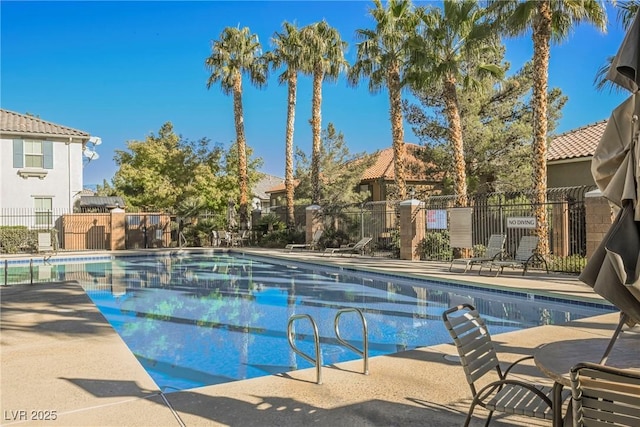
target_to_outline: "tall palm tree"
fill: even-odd
[[[356,29],[356,36],[359,41],[357,45],[357,60],[349,72],[349,83],[356,86],[361,78],[369,77],[369,92],[376,93],[386,86],[389,95],[390,113],[394,159],[395,182],[399,199],[404,200],[406,195],[405,148],[401,93],[405,84],[404,73],[410,62],[408,40],[415,32],[418,21],[418,17],[414,12],[413,6],[410,0],[390,0],[385,8],[380,0],[374,0],[375,7],[369,11],[375,22],[375,29]]]
[[[419,30],[420,34],[412,44],[415,50],[413,68],[408,74],[407,78],[413,89],[418,92],[435,87],[441,92],[449,128],[449,139],[453,153],[454,167],[454,186],[457,206],[467,206],[468,201],[467,197],[466,166],[464,155],[464,144],[458,96],[459,87],[480,86],[478,79],[486,75],[502,78],[503,72],[499,65],[483,62],[484,58],[493,58],[499,46],[499,39],[494,25],[488,17],[485,9],[475,0],[446,0],[441,7],[432,6],[420,12],[422,24]]]
[[[285,70],[279,75],[278,80],[280,84],[286,83],[288,87],[287,112],[285,151],[285,181],[287,212],[287,222],[289,229],[295,225],[294,204],[293,144],[298,72],[304,68],[304,51],[300,31],[296,25],[285,21],[282,25],[283,29],[282,33],[275,32],[272,42],[274,49],[266,55],[274,70],[286,66]]]
[[[306,60],[304,61],[302,71],[307,75],[311,75],[313,79],[312,112],[311,124],[312,128],[312,166],[311,170],[312,190],[312,203],[317,204],[320,200],[320,175],[321,135],[321,119],[322,85],[323,81],[336,81],[340,74],[348,68],[348,63],[343,55],[348,44],[342,40],[339,31],[331,26],[323,19],[322,21],[308,25],[301,30]]]
[[[547,111],[549,62],[551,42],[559,43],[565,40],[576,25],[583,22],[590,23],[602,31],[606,31],[607,19],[604,1],[600,0],[490,0],[489,6],[505,23],[504,30],[506,34],[515,36],[531,31],[533,43],[533,62],[534,68],[532,106],[534,117],[533,157],[534,205],[534,214],[536,218],[536,233],[539,238],[538,253],[545,254],[549,253],[548,230],[546,207],[547,197],[547,166],[546,161],[548,137]]]
[[[205,65],[211,73],[207,82],[207,89],[219,82],[224,95],[233,94],[234,116],[238,157],[238,175],[240,198],[239,202],[240,210],[240,222],[242,227],[246,227],[248,223],[248,174],[242,98],[242,81],[243,75],[248,76],[252,84],[261,88],[267,81],[267,65],[262,56],[262,48],[257,36],[251,33],[249,28],[227,27],[221,33],[219,39],[212,41],[211,54],[205,61]]]

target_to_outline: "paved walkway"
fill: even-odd
[[[445,359],[444,355],[455,354],[454,346],[446,344],[370,359],[370,376],[361,375],[362,361],[347,362],[323,369],[323,385],[315,384],[315,371],[310,369],[163,395],[119,337],[101,315],[77,283],[60,283],[1,288],[1,331],[0,412],[2,425],[116,426],[404,426],[461,426],[470,402],[470,393],[460,366]],[[551,275],[535,271],[522,278],[517,271],[497,277],[478,276],[476,272],[448,273],[448,265],[432,263],[345,256],[324,257],[314,253],[245,249],[254,254],[273,255],[299,261],[308,261],[418,276],[431,276],[443,280],[469,281],[494,286],[528,289],[575,298],[600,298],[573,276]],[[560,325],[549,325],[494,336],[502,362],[507,362],[532,353],[541,344],[571,338],[610,337],[618,318],[615,313]],[[549,425],[517,417],[496,415],[492,426]],[[517,372],[522,378],[545,381],[531,364]],[[473,425],[481,425],[479,416]]]

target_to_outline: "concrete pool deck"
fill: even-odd
[[[445,344],[370,359],[370,375],[362,375],[362,360],[323,367],[323,384],[315,385],[315,369],[309,369],[161,395],[149,376],[76,282],[53,284],[20,285],[1,288],[0,425],[119,426],[400,426],[412,425],[443,426],[462,426],[470,401],[470,392],[459,364],[445,360],[444,355],[457,353],[453,345]],[[478,276],[477,272],[448,272],[448,264],[346,256],[325,257],[313,252],[247,249],[240,252],[390,272],[522,289],[528,289],[573,298],[602,300],[590,288],[571,276],[534,271],[522,277],[517,270],[498,277]],[[493,336],[502,362],[508,362],[534,352],[538,345],[568,339],[611,337],[619,316],[614,313],[558,325],[548,325]],[[492,426],[551,425],[525,418],[495,414]],[[548,382],[530,363],[516,373],[522,378]],[[472,425],[483,425],[485,412],[479,409]]]

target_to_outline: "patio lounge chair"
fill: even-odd
[[[365,237],[361,239],[361,240],[354,244],[351,244],[337,248],[326,248],[323,255],[327,254],[332,255],[335,253],[350,253],[351,255],[356,254],[363,254],[365,246],[373,239],[370,237]]]
[[[514,268],[523,268],[522,275],[525,275],[529,267],[533,262],[538,261],[544,264],[546,272],[548,273],[548,266],[545,259],[536,252],[539,238],[536,236],[523,236],[520,240],[513,259],[487,261],[480,264],[479,275],[481,272],[483,267],[488,267],[491,272],[495,266],[497,270],[496,276],[502,273],[505,267]]]
[[[473,398],[464,426],[469,426],[475,407],[478,405],[490,411],[485,425],[489,424],[494,411],[522,415],[549,420],[553,419],[552,402],[552,387],[506,378],[512,368],[524,360],[532,359],[534,356],[527,356],[514,362],[503,371],[500,366],[498,358],[485,322],[473,306],[465,303],[448,309],[442,315],[445,326],[453,339],[458,352],[467,381],[470,386]],[[498,379],[492,382],[480,381],[484,386],[480,390],[476,389],[475,382],[495,370]],[[562,400],[568,397],[570,393],[564,390]]]
[[[573,426],[640,426],[640,372],[627,370],[591,363],[581,363],[574,366],[570,371],[572,390]]]
[[[323,229],[319,229],[315,231],[312,237],[312,241],[309,243],[302,243],[298,244],[294,243],[285,245],[285,249],[289,249],[290,253],[294,249],[307,249],[314,250],[318,248],[319,242],[321,238],[323,233]]]
[[[504,246],[506,238],[506,234],[492,234],[489,239],[484,256],[452,259],[449,269],[450,272],[454,264],[464,264],[464,272],[473,268],[473,265],[495,260],[501,257],[504,251]]]

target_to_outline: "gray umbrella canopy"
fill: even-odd
[[[640,85],[640,77],[637,72],[640,67],[640,14],[637,13],[631,26],[628,30],[622,43],[614,59],[605,78],[618,85],[627,89],[633,93],[637,91]]]
[[[605,198],[620,209],[614,222],[601,243],[589,260],[579,278],[622,311],[630,319],[630,323],[640,323],[640,221],[640,156],[639,129],[640,101],[638,69],[639,65],[640,33],[640,17],[636,15],[634,22],[628,31],[606,78],[634,93],[613,111],[600,141],[594,153],[591,169],[595,182]]]

